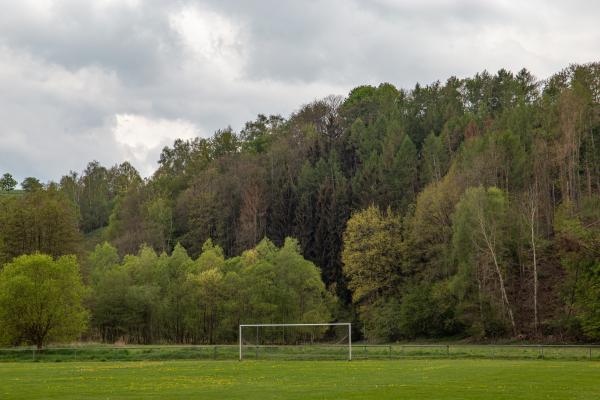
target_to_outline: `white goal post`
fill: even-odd
[[[281,328],[290,327],[314,327],[318,326],[322,327],[337,326],[346,326],[348,330],[348,361],[352,361],[352,354],[351,323],[286,323],[282,324],[239,324],[239,360],[242,361],[243,357],[243,328],[252,327],[258,328],[263,327],[283,327]]]

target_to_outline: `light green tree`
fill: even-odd
[[[161,289],[160,284],[164,282],[159,277],[158,270],[159,258],[151,248],[143,246],[140,250],[138,255],[126,255],[121,265],[115,248],[106,243],[97,247],[87,260],[92,270],[92,283],[93,295],[90,300],[93,327],[101,336],[104,341],[112,342],[118,340],[122,340],[138,343],[150,343],[155,339],[162,339],[161,335],[170,327],[161,317]],[[164,315],[168,315],[168,310],[164,310]]]
[[[352,300],[358,307],[360,317],[365,326],[367,336],[378,336],[385,331],[377,327],[388,317],[394,318],[394,312],[387,306],[385,311],[379,307],[400,295],[400,287],[404,278],[403,267],[403,247],[400,217],[389,209],[384,213],[374,206],[370,207],[353,215],[348,222],[344,237],[344,245],[342,253],[343,269],[345,275],[348,280],[348,286],[352,293]],[[394,322],[390,320],[385,320],[386,324]],[[390,329],[385,332],[394,331]]]
[[[205,241],[202,247],[202,252],[198,258],[194,262],[193,269],[200,271],[204,271],[214,269],[221,270],[225,264],[225,260],[223,250],[220,246],[214,244],[210,238]]]
[[[210,344],[214,343],[216,338],[216,331],[219,324],[220,314],[219,312],[225,296],[223,274],[218,268],[212,268],[190,276],[189,281],[193,297],[193,312],[202,323],[203,336]]]
[[[103,274],[107,270],[119,264],[120,259],[116,248],[107,242],[101,244],[97,244],[92,252],[88,256],[87,261],[88,271],[92,276],[93,279],[97,278]]]
[[[0,338],[4,343],[16,345],[24,343],[36,345],[38,350],[50,341],[63,341],[76,339],[87,327],[88,313],[81,303],[87,291],[82,283],[78,265],[75,256],[64,256],[54,260],[49,255],[35,254],[20,256],[4,267],[0,274]]]
[[[461,183],[456,178],[456,173],[450,173],[441,180],[427,185],[418,195],[413,213],[408,215],[405,221],[406,226],[405,241],[411,267],[427,280],[432,280],[440,278],[446,279],[456,271],[451,255],[452,220],[451,216],[462,193]]]
[[[185,289],[185,284],[192,267],[192,261],[183,247],[178,243],[170,256],[164,253],[159,257],[157,268],[161,290],[161,317],[168,336],[169,340],[181,343],[185,337],[185,321],[186,305],[189,294]]]
[[[365,210],[355,213],[348,222],[344,237],[344,248],[342,254],[344,272],[349,281],[349,287],[353,293],[352,297],[355,303],[369,302],[379,296],[396,288],[402,269],[402,242],[400,217],[389,210],[384,214],[376,206],[371,206]]]

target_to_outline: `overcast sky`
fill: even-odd
[[[236,131],[259,113],[288,115],[303,104],[330,94],[346,95],[352,86],[391,82],[399,87],[412,88],[416,82],[427,83],[453,75],[464,77],[486,69],[495,73],[501,66],[516,71],[524,66],[541,79],[573,63],[597,61],[600,55],[600,2],[579,0],[492,1],[458,0],[405,1],[395,0],[251,1],[101,0],[96,1],[0,0],[0,173],[11,172],[18,180],[33,175],[44,181],[57,180],[70,170],[81,171],[93,158],[108,166],[129,159],[145,177],[153,173],[161,148],[179,137],[209,136],[217,129],[231,125]]]

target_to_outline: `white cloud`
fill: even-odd
[[[0,46],[0,81],[5,92],[8,91],[12,96],[29,95],[34,92],[44,100],[48,101],[48,97],[58,101],[70,103],[98,103],[105,104],[111,100],[119,89],[120,83],[113,72],[105,70],[93,65],[83,67],[72,70],[68,69],[61,65],[49,62],[33,54],[5,46]],[[22,98],[29,101],[35,100],[31,98]]]
[[[243,46],[240,35],[240,29],[235,23],[224,16],[207,9],[202,9],[196,6],[187,6],[171,15],[169,20],[171,27],[179,34],[185,49],[190,53],[192,63],[198,63],[210,68],[212,72],[230,79],[237,78],[243,69],[242,50]]]
[[[115,141],[119,146],[122,153],[140,172],[143,176],[147,176],[151,175],[155,168],[157,155],[164,146],[169,145],[177,138],[188,139],[195,137],[199,135],[199,130],[193,123],[179,119],[173,120],[148,118],[143,116],[130,114],[118,114],[116,117],[116,122],[113,133]]]
[[[0,100],[0,170],[12,172],[19,180],[27,176],[36,176],[43,180],[56,179],[71,169],[81,170],[86,162],[96,158],[108,163],[117,161],[107,149],[114,148],[114,142],[106,137],[106,113],[114,107],[120,85],[113,72],[103,70],[95,66],[90,66],[72,70],[23,51],[0,46],[0,84],[3,94]]]

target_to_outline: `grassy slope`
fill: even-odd
[[[26,192],[23,190],[18,190],[6,191],[0,190],[0,198],[4,197],[4,198],[21,196]]]
[[[340,361],[296,362],[250,361],[190,361],[95,363],[0,363],[0,399],[139,399],[271,399],[511,399],[596,399],[600,390],[600,362],[586,362],[479,360],[424,360],[374,361],[347,362]]]

